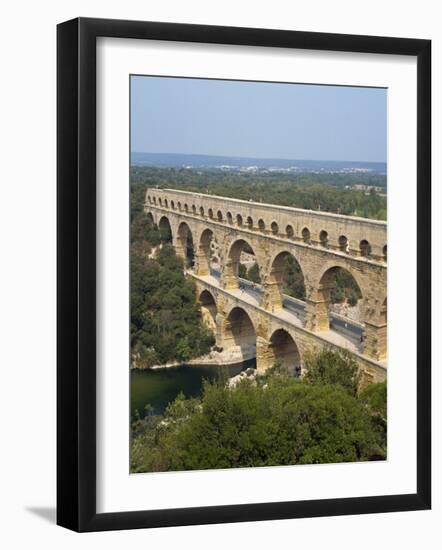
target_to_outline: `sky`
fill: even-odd
[[[138,76],[131,76],[131,151],[136,152],[199,154],[227,156],[308,160],[326,160],[386,162],[387,116],[387,89],[216,80]]]

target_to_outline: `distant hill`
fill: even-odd
[[[131,156],[131,166],[149,166],[173,168],[185,168],[203,170],[242,171],[243,172],[305,172],[352,173],[364,172],[386,175],[386,163],[376,162],[342,161],[283,159],[215,156],[205,155],[158,153],[147,153],[133,152]]]

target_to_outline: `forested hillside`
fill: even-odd
[[[356,184],[385,187],[385,176],[364,173],[358,174],[309,173],[301,174],[253,174],[216,171],[199,171],[184,169],[141,167],[131,167],[131,183],[141,184],[145,187],[167,187],[261,202],[370,218],[385,220],[387,212],[386,197],[373,191],[369,192],[345,187]]]
[[[141,188],[131,187],[131,243],[130,266],[131,292],[130,300],[131,306],[131,337],[132,365],[141,368],[145,368],[170,361],[184,361],[207,353],[214,342],[214,337],[201,319],[200,309],[195,299],[195,291],[193,283],[184,277],[182,260],[177,257],[173,248],[155,226],[150,223],[142,208],[144,200]]]

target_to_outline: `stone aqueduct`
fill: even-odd
[[[217,345],[225,349],[239,343],[256,347],[257,369],[263,371],[274,363],[275,359],[298,358],[300,363],[306,351],[326,347],[351,349],[367,382],[386,379],[387,337],[387,231],[385,222],[353,217],[169,189],[150,189],[146,191],[145,211],[160,228],[165,224],[171,227],[172,241],[177,253],[184,257],[189,237],[193,240],[194,266],[188,273],[196,282],[197,293],[206,317],[215,330]],[[362,293],[363,337],[361,345],[348,344],[340,335],[332,334],[329,323],[330,294],[337,268],[345,268],[354,278]],[[288,314],[283,306],[282,281],[284,260],[289,254],[296,259],[303,273],[306,297],[302,319]],[[238,268],[244,246],[253,250],[261,275],[260,297],[252,297],[240,291]],[[210,264],[211,244],[214,240],[218,244],[220,273],[219,280],[212,276]]]

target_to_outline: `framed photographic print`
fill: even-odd
[[[77,531],[91,531],[428,509],[430,505],[430,46],[428,40],[77,18],[58,27],[58,524]]]

